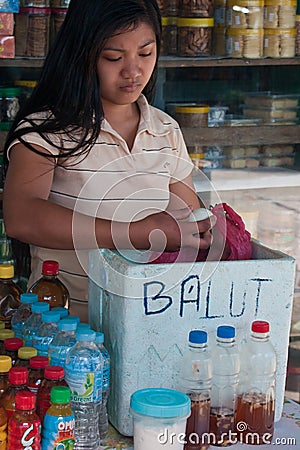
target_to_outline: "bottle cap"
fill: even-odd
[[[50,398],[51,403],[59,403],[57,404],[69,403],[71,399],[71,392],[69,387],[67,386],[55,386],[51,389]]]
[[[207,334],[205,331],[199,330],[191,330],[189,334],[189,342],[193,344],[205,344],[207,341]]]
[[[2,329],[4,330],[0,330],[0,340],[4,341],[5,339],[9,338],[13,338],[15,335],[14,331],[10,329]]]
[[[104,342],[104,333],[102,332],[96,332],[96,336],[95,343],[98,344],[103,344]]]
[[[20,302],[24,304],[32,304],[38,302],[38,295],[33,293],[22,293],[20,296]]]
[[[0,278],[7,279],[9,279],[14,277],[14,266],[11,264],[0,264]]]
[[[233,339],[235,336],[235,328],[232,326],[222,325],[224,326],[219,326],[217,329],[217,336],[218,338],[227,339]]]
[[[9,338],[5,340],[4,341],[4,348],[9,351],[15,351],[20,349],[23,345],[23,341],[22,339],[13,337],[14,338]]]
[[[253,332],[258,333],[269,333],[270,327],[269,322],[265,321],[254,321],[252,324],[251,329]]]
[[[137,391],[132,394],[130,403],[131,409],[137,413],[153,417],[169,418],[182,416],[190,414],[191,404],[190,399],[187,395],[175,390],[160,388],[150,388]]]
[[[58,330],[69,331],[75,331],[77,328],[77,321],[76,319],[70,320],[71,319],[65,320],[67,319],[61,319],[58,323]]]
[[[15,400],[15,405],[16,409],[23,410],[23,411],[27,410],[31,410],[35,409],[36,403],[36,396],[33,392],[24,390],[16,393]]]
[[[57,312],[61,315],[60,316],[61,319],[67,317],[68,315],[68,309],[63,307],[54,307],[50,310],[56,312]]]
[[[33,357],[37,356],[37,349],[33,347],[23,347],[25,346],[18,348],[18,358],[26,360],[30,360]]]
[[[47,366],[45,369],[44,373],[44,377],[50,380],[56,380],[64,378],[64,368],[60,366]]]
[[[45,367],[47,367],[49,363],[48,357],[44,356],[35,356],[30,359],[30,368],[35,369],[45,369]]]
[[[46,260],[48,261],[44,261],[42,267],[42,274],[47,275],[58,275],[59,271],[59,263],[56,261],[50,260]]]
[[[11,369],[12,365],[12,361],[11,357],[5,355],[1,355],[0,358],[0,372],[2,373],[7,372]]]
[[[50,304],[46,302],[37,302],[32,305],[32,314],[33,312],[37,313],[41,313],[46,312],[50,310]]]
[[[8,373],[8,381],[12,384],[16,385],[20,385],[27,384],[28,380],[28,369],[24,367],[20,366],[13,366]]]
[[[86,328],[80,329],[80,324],[79,324],[76,331],[76,337],[77,341],[83,342],[85,341],[94,342],[96,338],[96,332],[90,329]]]
[[[80,322],[80,317],[75,315],[68,315],[68,316],[63,319],[66,320],[71,320],[75,319],[77,322],[78,325]]]
[[[42,313],[42,321],[45,323],[50,323],[54,322],[57,323],[60,319],[60,314],[57,312],[47,311]]]

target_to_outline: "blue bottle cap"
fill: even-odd
[[[26,304],[33,304],[37,302],[38,302],[38,295],[33,293],[22,293],[20,296],[20,302]]]
[[[32,312],[42,313],[50,310],[50,305],[48,303],[44,302],[37,302],[33,304],[32,305]]]
[[[67,320],[71,320],[75,319],[77,322],[78,325],[80,322],[80,317],[75,315],[69,315],[65,317],[64,320],[67,319]]]
[[[60,313],[60,317],[63,318],[67,316],[68,316],[68,309],[67,309],[63,307],[55,307],[50,310],[52,311],[58,312]]]
[[[76,337],[77,341],[85,341],[94,342],[96,338],[96,332],[90,329],[86,328],[82,329],[78,329],[79,326],[78,325],[76,332]]]
[[[134,392],[131,397],[130,406],[133,411],[147,416],[164,418],[168,418],[184,416],[190,414],[191,405],[190,398],[185,394],[178,391],[162,388],[149,388]]]
[[[217,329],[217,337],[225,339],[231,339],[235,337],[235,328],[232,326],[222,325],[224,326],[219,326]]]
[[[207,334],[205,331],[199,330],[191,330],[189,334],[189,342],[193,344],[205,344],[207,341]]]
[[[102,332],[96,332],[96,341],[95,339],[96,344],[103,344],[104,342],[104,333]]]
[[[69,331],[75,331],[77,328],[77,323],[76,319],[70,320],[71,319],[65,320],[66,319],[61,319],[58,323],[58,330]]]
[[[52,311],[47,311],[42,313],[42,321],[47,323],[54,322],[58,322],[60,319],[60,314]]]

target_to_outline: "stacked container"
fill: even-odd
[[[177,0],[159,0],[158,3],[161,11],[162,17],[162,30],[161,49],[160,53],[162,56],[171,55],[177,55],[177,18],[176,20],[177,12]]]

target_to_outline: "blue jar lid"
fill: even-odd
[[[205,331],[199,330],[191,330],[189,334],[189,342],[193,344],[205,344],[207,341],[207,334]]]
[[[55,322],[57,323],[60,319],[60,314],[55,312],[49,311],[47,311],[42,313],[42,321],[48,323]]]
[[[222,325],[224,326],[219,326],[217,329],[217,337],[225,339],[231,339],[235,337],[235,328],[232,326]]]
[[[65,317],[64,320],[66,319],[67,320],[71,320],[75,319],[77,322],[78,325],[80,322],[80,317],[75,315],[69,315]]]
[[[50,310],[50,305],[48,303],[44,302],[37,302],[33,304],[32,305],[32,312],[35,312],[40,313],[45,312]]]
[[[85,341],[94,342],[96,338],[96,332],[91,329],[85,328],[83,328],[79,329],[80,324],[79,326],[78,324],[76,332],[76,337],[77,341]]]
[[[25,304],[32,304],[38,302],[38,295],[33,293],[22,293],[20,296],[20,302]]]
[[[61,319],[58,323],[58,330],[69,331],[75,331],[77,328],[77,320],[75,319],[70,319],[64,320],[66,319]]]
[[[185,394],[178,391],[162,388],[150,388],[146,389],[140,390],[132,394],[130,403],[131,409],[135,412],[148,416],[162,418],[168,418],[184,416],[190,414],[191,405],[190,398]]]
[[[53,307],[51,310],[55,312],[59,312],[60,313],[60,317],[63,318],[67,316],[68,316],[69,312],[67,311],[69,310],[63,307]]]

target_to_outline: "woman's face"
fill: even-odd
[[[117,105],[122,105],[131,104],[136,101],[148,82],[155,66],[157,54],[156,41],[156,36],[151,26],[142,21],[137,27],[133,27],[126,31],[113,35],[107,42],[99,57],[97,68],[101,89],[101,96],[103,103],[109,103]]]

